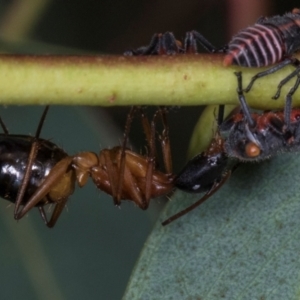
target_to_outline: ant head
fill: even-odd
[[[228,159],[223,150],[217,153],[209,154],[204,152],[196,156],[188,162],[181,172],[177,175],[174,182],[176,187],[187,192],[193,193],[197,193],[209,191],[215,183],[220,181],[226,169]]]

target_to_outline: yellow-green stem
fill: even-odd
[[[224,67],[222,63],[223,56],[215,54],[203,54],[199,55],[154,56],[136,57],[110,56],[28,56],[0,55],[0,98],[1,104],[48,104],[75,105],[100,105],[104,106],[123,105],[191,105],[224,104],[237,104],[235,71],[242,70],[244,75],[244,84],[248,83],[250,78],[263,69],[230,67]],[[287,66],[285,69],[256,82],[251,92],[246,95],[248,103],[254,108],[267,109],[283,107],[284,96],[294,82],[294,78],[283,90],[280,99],[276,101],[270,99],[276,91],[276,86],[281,79],[294,69]],[[300,94],[297,90],[294,97],[294,105],[300,105]]]

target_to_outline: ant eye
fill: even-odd
[[[261,151],[261,149],[257,146],[258,145],[252,142],[250,142],[246,145],[245,150],[245,152],[248,157],[256,157],[260,155]]]

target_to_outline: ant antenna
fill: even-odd
[[[41,118],[38,125],[37,132],[36,130],[35,138],[38,139],[40,135],[41,131],[42,128],[46,117],[47,113],[49,109],[49,105],[48,104],[45,108]]]

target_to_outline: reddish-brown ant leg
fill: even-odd
[[[170,175],[172,171],[171,155],[170,144],[168,136],[168,128],[166,116],[166,109],[161,107],[160,107],[153,117],[150,127],[151,132],[151,136],[149,142],[149,157],[147,158],[148,162],[147,170],[146,175],[145,189],[146,193],[145,200],[147,203],[147,208],[151,197],[151,189],[153,178],[153,171],[156,164],[155,160],[156,154],[155,139],[156,131],[155,129],[156,119],[160,116],[162,120],[163,128],[162,136],[160,137],[165,168]]]
[[[143,128],[143,129],[146,139],[148,146],[149,150],[151,146],[151,137],[152,133],[151,131],[151,127],[150,123],[143,110],[141,107],[137,107],[136,109],[138,110],[140,115]]]
[[[127,144],[130,128],[134,115],[139,112],[142,122],[143,129],[148,143],[149,155],[147,159],[148,163],[145,179],[145,193],[144,198],[141,193],[134,192],[136,201],[141,208],[145,209],[148,207],[151,196],[152,178],[155,165],[156,150],[155,143],[155,124],[158,113],[157,111],[150,126],[148,118],[145,115],[143,110],[139,107],[132,107],[128,115],[125,127],[124,136],[121,153],[120,164],[119,168],[112,163],[116,158],[112,152],[107,152],[103,153],[108,172],[108,176],[111,183],[111,187],[112,195],[114,199],[115,205],[120,205],[125,178],[129,178],[125,186],[129,186],[130,183],[133,186],[138,186],[135,179],[128,170],[125,175],[126,165],[127,164],[134,168],[134,162],[130,164],[130,158],[127,159]],[[166,130],[164,140],[167,140],[168,129],[166,122],[166,117],[164,117],[163,122],[164,129]],[[167,169],[171,170],[170,163],[169,163]],[[159,111],[163,119],[163,114],[160,109]],[[116,178],[118,178],[117,182],[115,185]],[[170,160],[170,153],[169,155],[168,154]]]
[[[61,200],[60,201],[60,202],[56,204],[53,213],[52,211],[52,215],[50,221],[45,224],[50,228],[54,227],[54,226],[56,223],[63,210],[65,207],[68,200],[68,197],[66,197]]]
[[[171,149],[169,135],[169,127],[167,122],[166,113],[166,109],[162,108],[160,108],[160,112],[163,126],[163,130],[161,135],[159,136],[161,144],[163,157],[165,169],[168,174],[171,174],[173,170],[172,167],[172,162]]]
[[[130,129],[134,114],[139,111],[141,115],[143,127],[147,140],[148,140],[150,130],[149,129],[149,121],[145,116],[142,109],[138,107],[132,107],[127,117],[126,125],[125,126],[124,137],[121,149],[120,160],[120,167],[113,163],[116,159],[117,155],[116,151],[105,151],[102,153],[105,160],[105,164],[107,168],[107,172],[111,186],[111,190],[115,205],[120,205],[123,186],[131,186],[133,187],[138,186],[130,172],[126,167],[126,163],[129,164],[131,159],[127,158],[127,143]],[[138,193],[134,188],[130,191],[134,193],[133,199],[138,203],[141,208],[146,209],[148,205],[143,199],[142,195]],[[150,198],[151,187],[151,183],[150,181],[149,191],[146,190],[146,200],[148,193]],[[151,170],[147,176],[152,176]],[[127,182],[124,184],[125,180]]]
[[[148,206],[150,198],[151,198],[151,189],[153,173],[153,169],[155,166],[155,120],[157,116],[157,112],[156,112],[153,117],[151,124],[151,134],[149,142],[148,140],[149,148],[149,153],[147,159],[147,167],[145,179],[145,197],[144,201],[146,202],[145,205]]]
[[[120,205],[121,203],[121,197],[123,185],[124,176],[121,174],[124,174],[126,159],[126,151],[127,143],[131,125],[135,111],[135,107],[131,107],[130,111],[127,117],[123,139],[121,155],[120,164],[119,170],[110,162],[114,160],[110,160],[107,156],[106,163],[110,165],[111,169],[109,167],[108,170],[108,176],[109,176],[112,187],[112,194],[115,205]],[[117,183],[116,186],[114,180],[118,177]]]
[[[20,219],[18,217],[19,213],[19,209],[22,201],[29,182],[31,176],[32,170],[32,165],[37,155],[39,142],[38,141],[42,127],[46,117],[49,107],[50,106],[46,106],[43,113],[41,118],[34,138],[33,137],[33,141],[27,163],[24,175],[21,186],[18,192],[15,204],[14,215],[15,220],[16,219]]]
[[[53,227],[62,210],[69,195],[73,193],[75,183],[74,172],[72,171],[66,172],[71,165],[73,158],[71,157],[66,157],[57,163],[53,168],[45,180],[38,189],[32,196],[29,200],[15,216],[15,219],[19,220],[31,209],[35,206],[48,194],[54,195],[56,193],[58,194],[57,203],[49,223],[46,223],[48,227],[50,222]],[[42,218],[45,220],[45,214],[44,217],[41,213]]]
[[[110,182],[111,194],[113,198],[115,205],[120,205],[122,198],[122,192],[127,182],[131,176],[131,174],[127,174],[126,164],[127,164],[129,159],[127,156],[126,149],[122,148],[125,144],[121,147],[117,147],[112,149],[103,149],[100,153],[104,160],[104,166],[105,166],[109,182]]]
[[[155,161],[156,154],[155,141],[155,133],[156,135],[155,127],[156,119],[159,115],[162,121],[163,127],[162,135],[159,136],[161,144],[162,151],[165,170],[167,171],[167,174],[171,174],[172,170],[171,151],[169,138],[168,133],[169,135],[169,129],[167,124],[166,113],[166,108],[160,107],[153,117],[151,124],[151,136],[149,142],[149,147],[150,151],[148,160],[149,162],[147,169],[146,180],[146,185],[145,189],[146,193],[147,207],[149,203],[151,191],[151,187],[153,179],[153,170],[156,164]]]
[[[129,150],[126,150],[126,159],[125,163],[124,172],[122,173],[119,172],[119,165],[121,158],[122,147],[116,147],[112,149],[105,149],[100,152],[99,157],[99,166],[96,166],[91,169],[91,176],[93,180],[99,189],[103,190],[114,197],[116,190],[112,190],[111,179],[112,177],[115,182],[117,182],[122,178],[123,183],[122,194],[120,195],[120,199],[126,199],[134,201],[141,209],[145,209],[143,198],[143,188],[137,188],[141,185],[138,181],[139,178],[145,178],[145,159],[139,155]],[[109,183],[107,186],[105,182],[105,177]]]
[[[130,129],[134,114],[138,111],[141,116],[143,128],[145,133],[148,144],[150,143],[151,135],[149,122],[143,111],[140,107],[132,107],[128,115],[125,127],[124,136],[121,153],[120,166],[119,170],[113,168],[115,174],[113,178],[119,178],[117,185],[117,189],[116,198],[114,195],[115,204],[118,205],[121,203],[121,197],[123,185],[124,178],[126,178],[125,174],[126,162],[126,157],[127,153],[126,151],[127,147],[127,143]],[[138,202],[144,202],[139,194],[138,198]],[[145,203],[140,208],[149,206]],[[111,163],[108,159],[105,161],[111,165]],[[112,177],[112,172],[109,172],[109,176]],[[132,176],[130,175],[131,180],[134,180]],[[148,175],[152,176],[151,173]],[[113,191],[113,195],[115,194]],[[146,193],[147,195],[147,188]]]
[[[38,206],[38,209],[41,216],[43,220],[46,225],[49,223],[47,219],[46,213],[45,212],[43,206]]]
[[[105,149],[100,152],[99,159],[99,165],[91,168],[91,175],[96,185],[101,189],[112,195],[115,199],[116,194],[120,200],[125,199],[132,200],[142,209],[147,209],[151,198],[163,194],[163,191],[171,191],[173,186],[172,181],[172,175],[166,176],[155,170],[155,155],[156,151],[155,144],[155,128],[156,120],[159,115],[157,111],[150,125],[148,119],[141,108],[134,108],[130,113],[127,120],[124,136],[127,140],[129,133],[129,127],[135,112],[139,110],[148,145],[148,157],[144,157],[131,151],[126,148],[126,140],[121,147],[116,147],[110,150]],[[120,182],[122,182],[122,187],[119,191],[116,187],[118,184],[120,188]],[[124,163],[124,169],[121,169],[121,163]],[[107,186],[105,182],[106,179],[109,183]],[[164,127],[167,128],[165,122]]]

